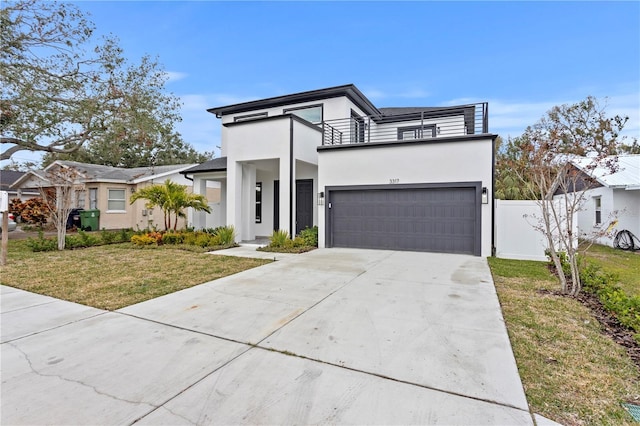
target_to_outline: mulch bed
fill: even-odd
[[[640,369],[640,345],[633,337],[633,331],[619,322],[617,318],[606,310],[596,296],[590,293],[582,292],[575,298],[590,309],[595,318],[599,321],[602,326],[602,331],[613,339],[617,343],[624,347],[632,360]]]

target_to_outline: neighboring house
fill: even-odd
[[[296,234],[306,227],[319,226],[319,247],[348,247],[460,253],[489,256],[492,250],[493,160],[495,135],[488,133],[488,112],[486,103],[436,108],[377,108],[352,84],[208,109],[222,121],[221,157],[181,172],[193,179],[195,193],[203,193],[209,181],[219,182],[221,188],[220,215],[212,225],[234,225],[238,240],[252,240],[280,229]],[[194,214],[194,227],[212,226],[211,220],[205,212]]]
[[[602,232],[613,224],[614,231],[628,230],[640,238],[640,155],[619,155],[617,162],[617,170],[612,173],[609,168],[602,166],[594,168],[589,166],[594,160],[589,158],[579,158],[572,161],[573,165],[597,181],[591,184],[592,188],[584,192],[584,206],[578,213],[578,226],[580,234],[589,237]],[[612,245],[615,232],[611,235],[598,237],[596,241],[601,244]]]
[[[15,189],[11,187],[12,184],[26,174],[26,172],[7,170],[0,170],[0,191],[7,191],[9,199],[19,198],[23,201],[40,196],[38,188],[21,188]]]
[[[164,215],[157,207],[153,209],[147,209],[145,205],[146,200],[139,200],[130,206],[129,201],[130,194],[143,187],[155,184],[161,184],[167,179],[186,186],[191,190],[192,182],[179,173],[194,166],[194,164],[131,168],[130,169],[66,161],[56,161],[43,170],[31,171],[25,174],[12,184],[13,188],[31,187],[44,188],[51,187],[50,177],[57,167],[71,168],[77,172],[77,182],[82,189],[76,192],[74,207],[86,209],[96,209],[100,211],[99,224],[100,229],[144,228],[156,226],[160,229],[164,228]],[[201,193],[206,196],[211,205],[219,201],[220,191],[213,182]],[[178,226],[184,228],[185,221],[181,220]],[[188,212],[189,217],[193,213]]]

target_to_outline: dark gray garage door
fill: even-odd
[[[480,255],[479,208],[475,187],[399,188],[388,189],[334,190],[330,192],[329,200],[331,204],[329,230],[330,244],[334,247],[368,248],[473,254]]]

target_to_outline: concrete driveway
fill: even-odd
[[[2,355],[1,424],[313,424],[532,424],[488,266],[484,258],[440,254],[342,249],[320,249],[113,312],[103,311],[2,286]]]

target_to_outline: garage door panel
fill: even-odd
[[[331,211],[330,236],[333,246],[442,252],[475,254],[479,234],[476,223],[477,215],[476,187],[440,187],[438,188],[420,188],[349,190],[332,191],[330,197],[332,206]]]

